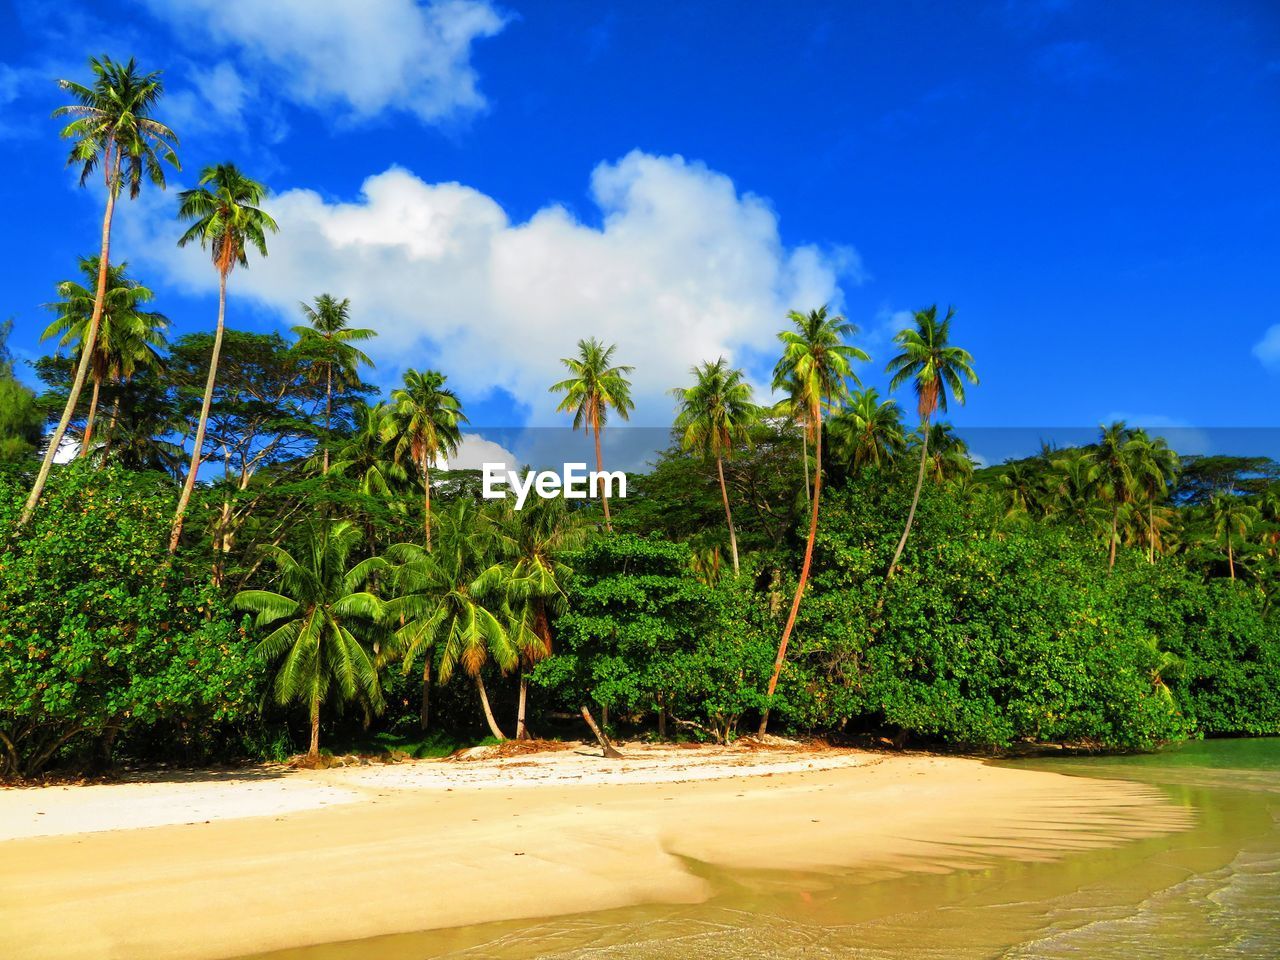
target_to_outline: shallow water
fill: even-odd
[[[504,922],[273,953],[270,960],[421,960],[432,957],[586,960],[600,958],[853,958],[857,960],[928,960],[946,958],[1190,958],[1280,957],[1280,738],[1192,743],[1156,755],[1031,761],[1015,764],[1073,775],[1125,779],[1154,785],[1194,817],[1194,827],[1174,834],[1078,852],[1047,862],[997,860],[978,868],[947,873],[869,877],[857,874],[729,873],[689,864],[718,890],[712,900],[695,905],[635,907],[535,921]]]

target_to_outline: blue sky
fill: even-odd
[[[76,187],[49,111],[60,102],[52,77],[85,75],[84,57],[101,51],[165,71],[168,118],[182,137],[182,187],[206,164],[229,159],[271,186],[281,230],[269,259],[232,278],[230,324],[264,331],[297,322],[295,302],[326,290],[352,298],[357,321],[383,331],[375,378],[390,384],[406,365],[441,367],[461,389],[478,424],[553,423],[545,385],[579,336],[595,333],[619,343],[620,359],[637,365],[638,421],[657,425],[670,411],[665,393],[694,361],[725,352],[763,381],[784,311],[830,300],[864,331],[860,339],[874,358],[863,379],[877,385],[902,313],[935,302],[957,305],[954,339],[974,353],[983,381],[952,419],[968,426],[1084,427],[1119,414],[1158,426],[1274,426],[1280,358],[1280,12],[1272,0],[1161,3],[1039,2],[732,3],[480,2],[347,4],[282,0],[269,15],[248,0],[0,5],[0,198],[6,211],[2,316],[15,318],[18,355],[34,355],[54,287],[96,243],[102,195]],[[198,252],[174,248],[174,190],[122,206],[114,248],[151,287],[179,332],[212,327],[214,273]]]

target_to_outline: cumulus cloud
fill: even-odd
[[[516,456],[500,444],[476,434],[463,434],[461,443],[453,457],[438,460],[436,465],[445,470],[480,470],[485,463],[496,463],[503,464],[506,470],[518,470]]]
[[[759,197],[738,192],[729,177],[682,158],[633,152],[616,162],[599,164],[591,176],[590,194],[601,215],[600,226],[583,223],[559,205],[546,206],[524,222],[512,222],[499,202],[459,183],[428,183],[399,167],[368,177],[355,201],[331,201],[308,189],[291,189],[271,198],[268,207],[280,226],[269,257],[232,276],[231,299],[252,298],[295,323],[298,301],[324,291],[352,299],[354,321],[380,332],[371,349],[387,382],[408,366],[441,368],[465,397],[479,398],[500,387],[529,405],[529,424],[562,424],[547,386],[564,375],[558,359],[574,352],[577,339],[593,335],[618,344],[617,361],[635,366],[636,425],[667,425],[671,414],[670,388],[684,382],[691,364],[722,355],[731,360],[774,355],[776,334],[788,309],[841,304],[840,282],[856,282],[861,272],[855,250],[783,245],[774,211]],[[137,214],[121,220],[121,242],[132,260],[149,260],[175,282],[197,291],[212,291],[215,277],[204,256],[173,246],[177,231],[168,205],[140,203]]]
[[[406,111],[431,124],[475,112],[487,106],[469,58],[474,41],[499,34],[507,19],[486,0],[366,0],[357,4],[342,0],[199,0],[143,0],[157,17],[172,24],[182,39],[235,53],[242,73],[256,73],[273,91],[303,105],[319,108],[338,107],[346,115],[362,120],[390,108]],[[216,79],[231,82],[229,74]]]
[[[1274,371],[1280,372],[1280,323],[1270,327],[1259,342],[1253,346],[1253,353],[1263,365]]]

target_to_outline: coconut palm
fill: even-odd
[[[1162,517],[1164,523],[1157,523],[1158,504],[1167,496],[1170,487],[1176,480],[1181,461],[1163,437],[1150,437],[1144,430],[1134,430],[1132,441],[1135,446],[1134,466],[1135,470],[1135,486],[1146,507],[1144,538],[1148,548],[1148,563],[1154,563],[1157,546],[1161,541],[1162,529],[1167,528],[1171,519],[1167,516]]]
[[[330,468],[334,473],[353,475],[362,494],[390,501],[396,491],[406,484],[408,475],[403,465],[395,461],[392,446],[386,436],[390,405],[382,403],[370,405],[358,399],[352,407],[353,434],[339,449]]]
[[[939,411],[946,412],[948,408],[948,391],[960,404],[965,402],[965,381],[976,385],[979,381],[973,367],[973,357],[966,351],[950,344],[950,326],[956,312],[951,306],[940,322],[936,304],[914,314],[915,329],[903,329],[894,338],[903,351],[890,360],[886,372],[893,374],[889,388],[893,390],[910,381],[917,396],[922,435],[919,472],[907,520],[887,572],[887,578],[892,578],[909,536],[917,508],[928,462],[929,428],[932,417]]]
[[[597,472],[604,473],[601,442],[610,407],[625,421],[634,407],[630,397],[630,382],[627,378],[634,368],[626,365],[610,366],[616,345],[606,346],[594,337],[578,341],[578,357],[562,358],[561,362],[573,376],[550,386],[550,392],[566,394],[556,410],[574,413],[573,428],[587,430],[594,438]],[[606,484],[601,482],[600,490],[606,530],[612,531]]]
[[[397,563],[390,579],[391,598],[386,607],[387,617],[402,624],[392,637],[391,652],[401,658],[406,672],[412,669],[415,657],[424,656],[422,719],[426,721],[431,659],[439,660],[439,681],[446,684],[458,667],[474,681],[487,724],[494,738],[506,739],[495,719],[484,682],[483,669],[492,661],[504,674],[517,666],[521,654],[511,635],[516,617],[510,603],[512,573],[498,559],[499,541],[492,524],[482,521],[479,508],[470,500],[460,499],[441,515],[439,545],[430,552],[415,544],[401,543],[388,548],[387,557]]]
[[[315,297],[313,304],[300,304],[308,324],[292,328],[299,338],[297,349],[309,360],[312,377],[325,383],[324,440],[322,473],[327,474],[330,468],[332,405],[335,385],[340,392],[359,385],[359,365],[374,366],[373,361],[353,344],[371,339],[377,335],[373,329],[349,327],[350,299],[339,300],[327,293]]]
[[[735,577],[739,575],[739,559],[735,531],[723,466],[724,459],[732,455],[734,446],[751,446],[751,430],[760,420],[760,410],[752,401],[752,389],[741,370],[729,368],[722,356],[715,363],[709,362],[690,368],[696,383],[690,388],[677,388],[672,391],[678,402],[678,411],[675,423],[684,450],[697,450],[701,455],[715,459],[729,536],[731,555]]]
[[[967,444],[955,432],[951,424],[944,422],[937,422],[929,425],[927,433],[927,458],[926,477],[936,484],[942,485],[954,480],[972,475],[974,461],[969,457]],[[925,431],[921,430],[918,434],[924,438]]]
[[[1135,501],[1139,488],[1139,462],[1143,444],[1134,440],[1134,434],[1123,422],[1117,421],[1102,427],[1098,443],[1090,451],[1097,496],[1110,507],[1108,546],[1109,554],[1108,569],[1113,571],[1120,537],[1119,523],[1122,512]]]
[[[375,557],[347,566],[352,552],[362,538],[359,530],[345,519],[309,528],[299,558],[277,545],[264,548],[276,571],[277,592],[247,589],[235,595],[236,607],[255,613],[258,628],[275,627],[259,644],[256,651],[268,663],[279,663],[271,688],[276,701],[282,705],[297,701],[307,706],[310,719],[309,758],[319,756],[320,708],[336,696],[341,704],[359,699],[375,712],[381,712],[383,699],[372,648],[378,635],[382,606],[378,598],[364,588],[373,574],[386,568],[386,561]]]
[[[496,521],[500,542],[500,553],[510,572],[508,583],[510,603],[516,615],[511,639],[519,652],[520,677],[516,739],[528,738],[526,719],[528,692],[528,672],[552,652],[551,616],[566,609],[564,585],[572,570],[559,559],[564,551],[575,549],[583,543],[586,531],[576,512],[569,510],[564,498],[538,498],[517,512],[505,504]]]
[[[161,314],[140,309],[154,299],[154,292],[127,276],[127,262],[108,266],[98,329],[90,362],[90,375],[93,383],[90,402],[80,446],[80,457],[87,457],[90,451],[102,384],[127,380],[141,367],[160,367],[161,359],[157,349],[166,343],[164,332],[169,320]],[[77,354],[84,348],[97,296],[85,286],[73,279],[58,284],[59,301],[48,306],[57,316],[42,334],[42,339],[59,338],[59,347],[73,346]],[[98,257],[93,256],[80,259],[79,266],[86,279],[92,283],[100,274]]]
[[[1210,503],[1210,514],[1214,542],[1226,548],[1230,579],[1236,580],[1234,538],[1244,538],[1260,518],[1259,510],[1234,493],[1227,492],[1214,495]]]
[[[393,459],[397,464],[410,460],[422,480],[424,493],[423,518],[426,550],[432,549],[430,468],[440,457],[454,455],[461,442],[460,426],[467,422],[459,400],[453,391],[445,387],[446,375],[433,370],[421,371],[409,370],[404,375],[404,387],[393,391],[383,430],[383,439],[394,442]]]
[[[200,468],[204,439],[212,402],[225,326],[227,280],[236,265],[248,268],[248,247],[254,247],[262,257],[267,257],[266,234],[277,232],[277,223],[260,207],[267,194],[266,186],[243,175],[235,165],[228,163],[205,168],[196,188],[180,193],[179,220],[194,222],[178,241],[179,248],[195,242],[210,252],[219,280],[219,301],[217,323],[207,378],[188,471],[174,516],[169,545],[170,553],[176,552],[181,536],[185,512]]]
[[[901,410],[896,401],[889,399],[881,401],[875,387],[853,392],[847,406],[832,418],[829,429],[833,451],[848,465],[851,472],[856,475],[869,466],[878,468],[889,465],[905,451],[906,443]]]
[[[48,443],[37,476],[17,524],[20,528],[29,521],[44,490],[50,470],[78,404],[95,352],[107,285],[111,232],[116,200],[126,182],[131,200],[139,195],[144,178],[161,188],[165,186],[164,163],[181,169],[175,150],[178,140],[172,130],[151,116],[164,90],[158,73],[140,74],[133,58],[122,64],[105,57],[88,60],[95,79],[90,87],[71,80],[58,80],[59,87],[71,95],[75,102],[55,110],[54,117],[72,117],[60,135],[73,141],[67,165],[80,167],[80,186],[84,186],[100,167],[107,190],[93,307],[81,341],[81,354],[62,415]]]
[[[769,708],[785,658],[786,650],[808,579],[818,524],[822,473],[822,436],[824,415],[833,406],[849,397],[849,381],[860,384],[852,369],[852,361],[869,359],[863,351],[845,342],[858,329],[840,315],[829,315],[826,306],[806,313],[792,311],[787,315],[795,329],[781,331],[778,335],[784,350],[774,370],[773,387],[790,389],[791,409],[800,415],[802,428],[813,441],[815,461],[808,536],[798,584],[779,645],[773,670],[767,687],[766,704],[761,716],[760,735],[767,732]]]

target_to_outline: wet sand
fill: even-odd
[[[302,945],[650,903],[694,903],[712,892],[690,860],[725,869],[812,870],[856,868],[870,874],[976,868],[998,857],[1041,859],[1187,827],[1187,814],[1144,785],[987,766],[977,760],[923,755],[885,756],[846,751],[630,749],[626,761],[608,763],[584,750],[465,762],[423,762],[305,772],[266,768],[244,774],[113,785],[0,791],[0,932],[10,958],[125,957],[221,958]]]

